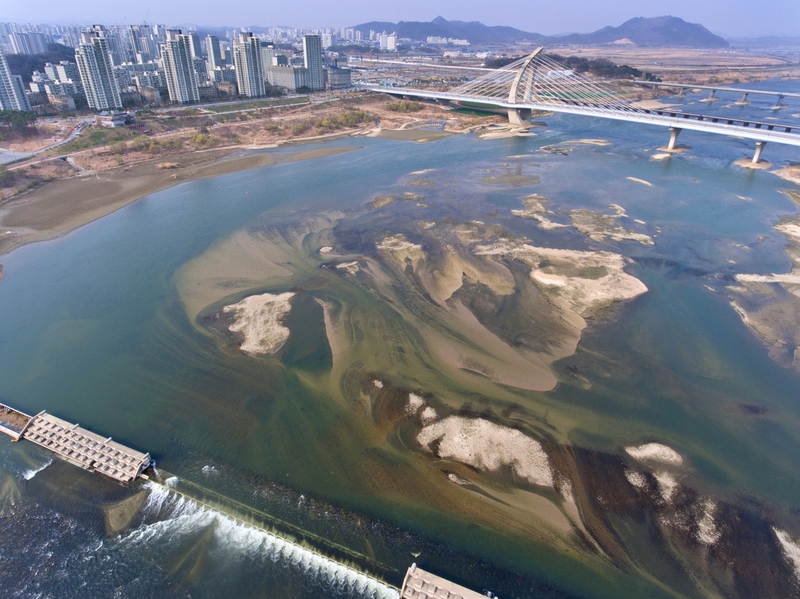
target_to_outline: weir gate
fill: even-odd
[[[399,580],[402,572],[364,554],[305,530],[265,512],[192,482],[153,468],[149,476],[142,474],[152,463],[149,453],[142,453],[42,411],[33,417],[0,402],[0,431],[15,440],[26,439],[54,453],[66,461],[90,471],[98,472],[121,483],[129,483],[141,477],[151,493],[161,494],[161,500],[189,506],[192,510],[221,518],[264,535],[264,548],[274,556],[284,559],[310,574],[326,576],[331,583],[351,587],[355,591],[380,599],[473,599],[493,595],[482,595],[412,565],[405,575],[401,589],[386,581]]]
[[[15,442],[23,438],[51,451],[66,460],[85,469],[101,473],[119,482],[126,483],[133,481],[150,465],[151,459],[149,454],[139,452],[114,441],[110,437],[104,438],[92,432],[42,411],[33,417],[0,403],[0,431],[12,437]]]

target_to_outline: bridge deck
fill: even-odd
[[[668,108],[656,110],[638,109],[632,106],[608,108],[598,104],[580,102],[576,100],[550,101],[533,101],[525,103],[511,103],[496,97],[469,96],[456,93],[398,87],[371,87],[369,91],[404,97],[445,101],[463,105],[480,104],[497,109],[527,109],[588,116],[713,133],[761,141],[768,141],[796,146],[800,146],[800,125],[775,122],[759,122],[738,117],[734,118],[716,115],[699,115],[674,111]]]
[[[770,90],[765,90],[738,88],[721,86],[710,86],[678,83],[672,82],[657,82],[634,80],[633,83],[650,86],[689,89],[694,89],[735,93],[753,95],[764,95],[786,97],[800,98],[800,93],[774,91]]]
[[[487,595],[483,595],[423,570],[412,564],[406,574],[400,594],[401,599],[486,599]]]
[[[29,440],[86,469],[93,470],[119,481],[127,483],[135,479],[150,463],[150,456],[134,450],[82,428],[52,415],[43,412],[32,418],[29,424],[22,434],[22,438]]]

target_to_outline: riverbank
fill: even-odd
[[[100,172],[87,171],[81,176],[54,180],[13,198],[0,207],[0,256],[25,244],[57,238],[113,212],[145,196],[171,187],[183,182],[281,163],[318,158],[356,149],[355,145],[344,147],[314,149],[285,154],[245,149],[240,147],[190,152],[152,159]]]

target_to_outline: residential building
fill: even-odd
[[[324,50],[336,44],[336,34],[328,33],[322,33],[321,36],[321,45]]]
[[[269,42],[262,42],[261,47],[263,77],[266,82],[272,84],[269,74],[269,69],[273,64],[273,58],[275,50],[273,43]]]
[[[304,63],[306,71],[306,86],[312,91],[321,91],[325,89],[323,68],[322,51],[322,42],[319,35],[306,35],[303,39]]]
[[[162,100],[159,89],[156,87],[144,85],[138,85],[137,88],[144,101],[149,104],[154,104],[156,105],[161,104]]]
[[[82,33],[82,42],[76,50],[76,61],[84,91],[89,107],[98,110],[106,110],[114,108],[122,108],[122,104],[119,87],[115,78],[110,55],[105,37],[105,30],[102,26],[96,25],[90,30]]]
[[[45,63],[45,72],[50,79],[63,85],[70,84],[75,87],[75,92],[67,92],[70,93],[76,93],[83,94],[83,89],[77,64],[69,61],[61,61],[59,64]]]
[[[269,76],[269,81],[273,86],[287,89],[289,91],[294,92],[303,87],[308,86],[308,70],[304,67],[298,67],[286,65],[282,66],[275,65],[268,68]]]
[[[237,74],[234,66],[224,66],[220,67],[218,66],[213,71],[209,71],[209,80],[215,83],[237,83]]]
[[[392,52],[397,51],[397,36],[394,32],[388,35],[385,32],[380,35],[379,40],[381,50],[392,51]]]
[[[20,76],[11,74],[6,57],[2,49],[0,49],[0,110],[8,110],[31,111],[31,106],[26,95],[23,82]]]
[[[209,35],[206,38],[207,69],[209,73],[213,72],[216,68],[224,66],[224,61],[222,57],[219,37],[215,36]]]
[[[166,85],[165,78],[160,71],[145,71],[147,72],[142,72],[132,77],[133,82],[140,91],[142,87],[150,87],[159,89],[167,86]],[[159,103],[161,101],[159,97]]]
[[[13,51],[13,53],[18,54],[32,55],[46,53],[48,40],[47,36],[39,32],[32,31],[26,32],[13,32],[9,36]]]
[[[189,44],[192,58],[203,58],[203,53],[201,47],[199,36],[195,33],[188,33],[187,36],[189,40]]]
[[[332,90],[349,88],[351,85],[351,70],[349,69],[331,66],[326,69],[327,79],[327,87]]]
[[[174,103],[184,103],[199,102],[200,98],[199,94],[197,77],[192,57],[191,42],[191,36],[182,34],[181,30],[168,30],[166,36],[167,38],[161,49],[166,81],[170,99]]]
[[[251,32],[240,32],[234,42],[233,53],[239,94],[248,97],[259,97],[265,95],[265,91],[262,62],[261,43],[259,39],[254,37]]]
[[[166,42],[166,27],[163,25],[135,25],[128,28],[128,42],[130,46],[132,55],[130,58],[136,62],[146,62],[161,58],[160,46]]]

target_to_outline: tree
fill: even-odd
[[[12,75],[20,75],[25,83],[29,83],[32,79],[32,73],[34,70],[43,71],[45,64],[49,62],[55,64],[65,60],[75,62],[75,49],[60,44],[48,44],[46,53],[33,55],[15,54],[7,54],[6,57]]]
[[[6,187],[10,186],[13,180],[13,174],[9,171],[7,169],[5,165],[0,165],[0,187]]]
[[[33,112],[10,110],[0,110],[0,125],[9,126],[13,129],[18,131],[24,129],[32,124],[36,121],[36,116]]]

